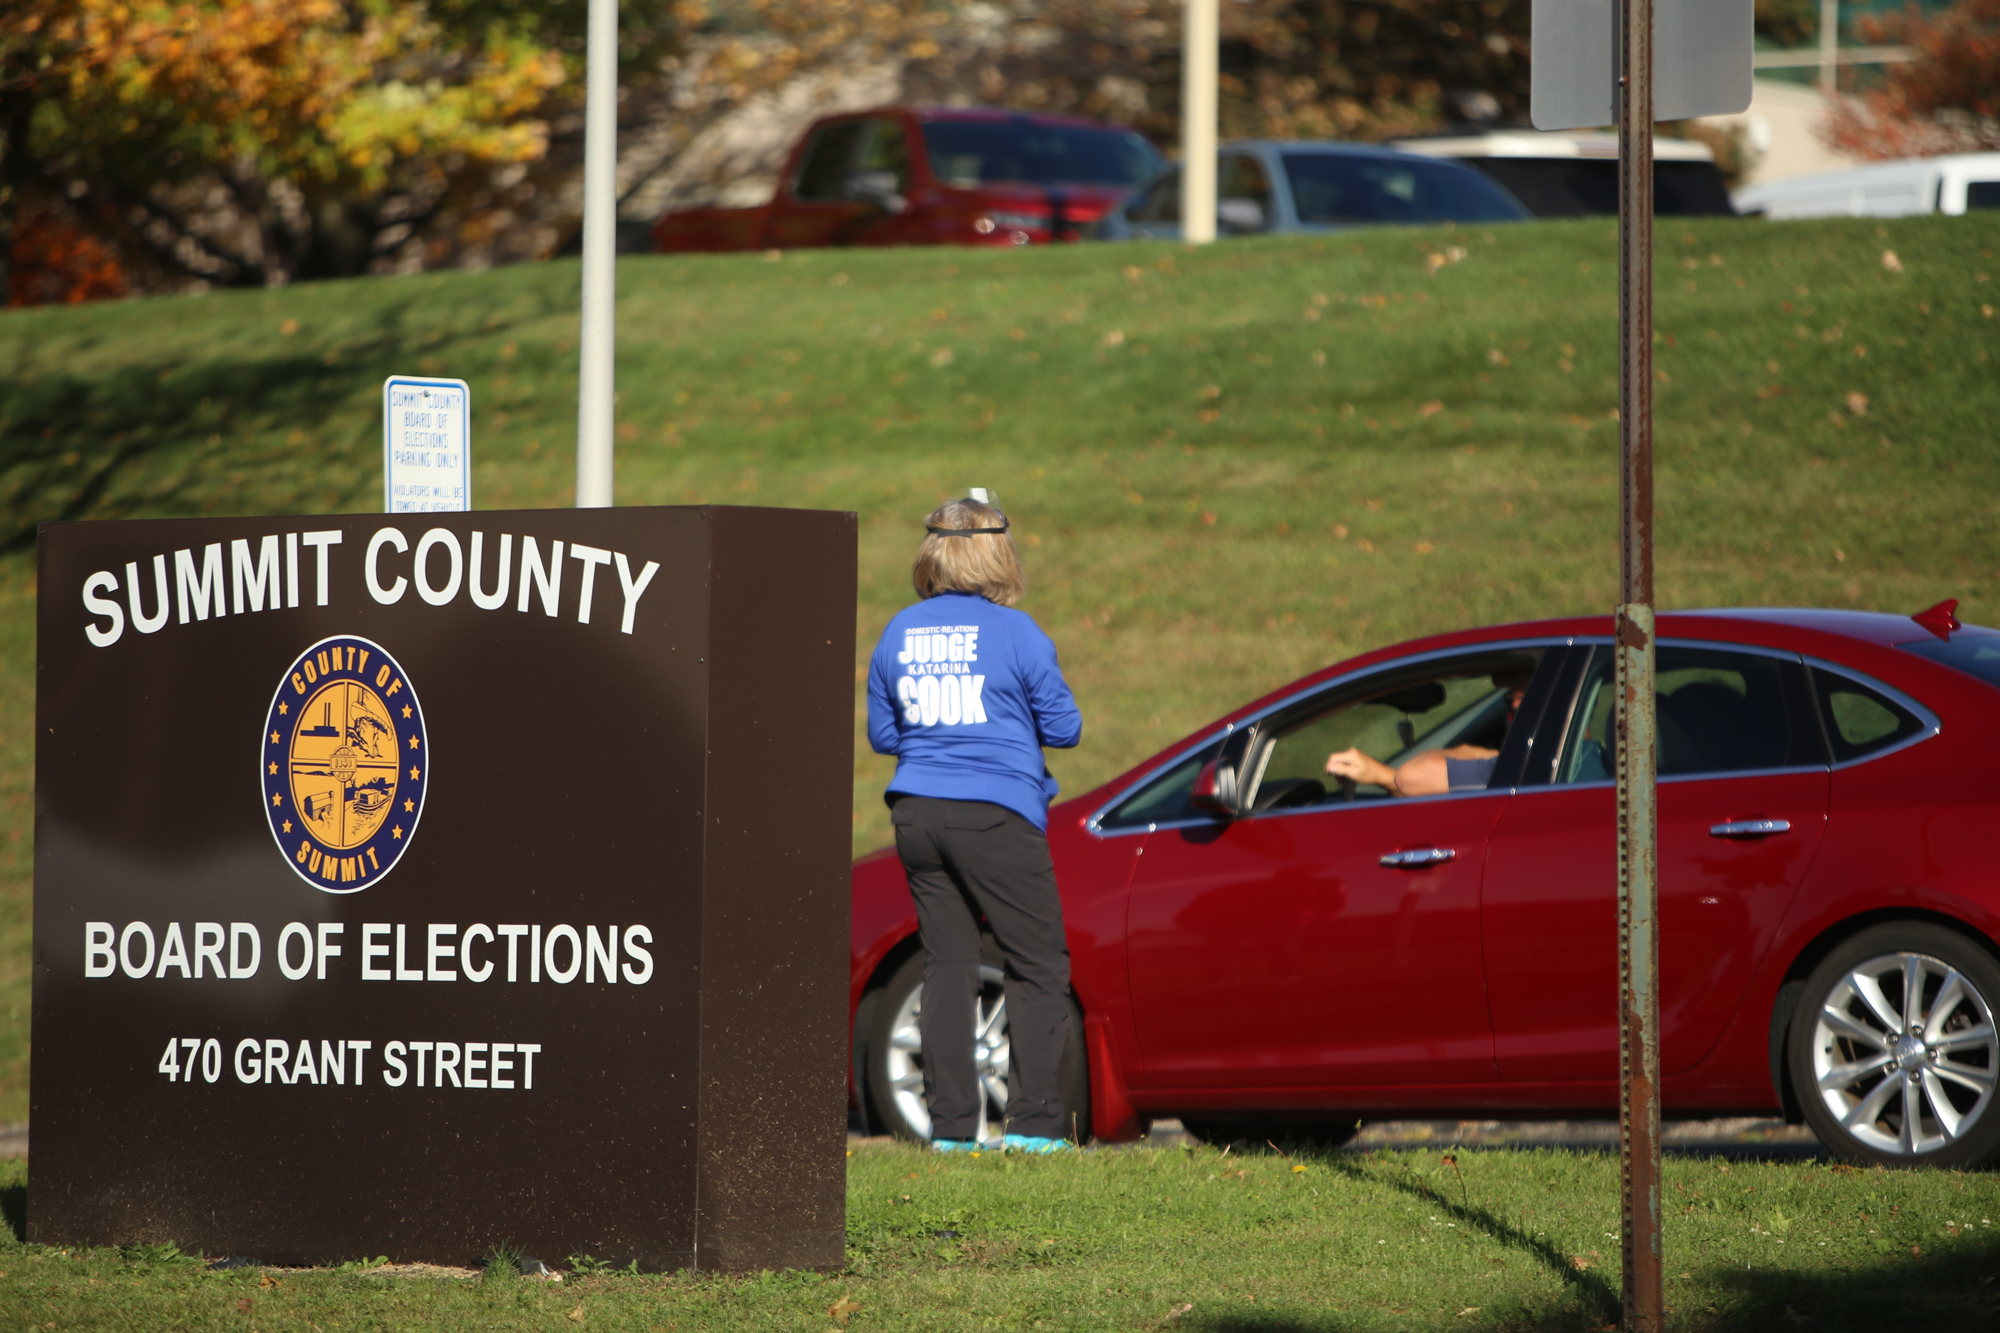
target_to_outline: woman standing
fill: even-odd
[[[1004,1147],[1037,1152],[1059,1151],[1088,1127],[1068,1125],[1057,1085],[1068,1021],[1069,962],[1060,901],[1046,837],[1048,803],[1057,786],[1045,767],[1041,748],[1076,746],[1082,722],[1050,639],[1028,615],[1013,608],[1026,586],[1004,514],[977,491],[974,498],[949,502],[932,513],[911,574],[921,601],[894,616],[873,655],[869,681],[869,730],[873,748],[900,761],[886,794],[927,957],[920,1022],[933,1148],[942,1152],[974,1149],[981,1094],[973,1059],[983,917],[1004,955],[1011,1055]]]

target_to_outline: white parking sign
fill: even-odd
[[[470,510],[469,435],[469,388],[463,380],[401,377],[388,378],[384,387],[384,453],[385,511],[392,513],[457,512]]]

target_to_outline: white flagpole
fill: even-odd
[[[615,345],[615,257],[617,65],[617,0],[589,0],[586,60],[585,170],[576,493],[576,507],[610,507],[613,502],[614,359]]]

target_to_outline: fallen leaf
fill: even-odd
[[[237,1307],[240,1313],[248,1314],[253,1306],[253,1302],[251,1298],[246,1297],[241,1299],[237,1302]]]
[[[1790,390],[1780,385],[1769,385],[1756,391],[1755,397],[1760,400],[1767,400],[1787,394]]]
[[[1418,409],[1419,416],[1426,418],[1436,415],[1444,410],[1444,406],[1440,400],[1432,400],[1421,405]]]
[[[952,363],[954,356],[953,348],[948,347],[940,347],[929,356],[929,363],[934,367],[943,367]]]
[[[1857,391],[1847,393],[1845,400],[1845,404],[1849,412],[1856,417],[1866,415],[1868,408],[1869,400],[1867,395]]]
[[[860,1311],[863,1307],[861,1303],[848,1296],[843,1296],[828,1308],[827,1315],[838,1323],[845,1324],[851,1315]]]
[[[1125,340],[1125,335],[1122,329],[1113,329],[1105,334],[1103,341],[1106,346],[1113,347],[1122,345]]]
[[[1895,251],[1890,249],[1885,249],[1882,253],[1880,260],[1881,266],[1887,271],[1894,273],[1903,273],[1903,265]]]
[[[1488,362],[1495,366],[1504,366],[1509,364],[1509,358],[1500,348],[1490,348],[1487,354]]]
[[[1192,1303],[1184,1303],[1172,1308],[1166,1316],[1168,1320],[1176,1319],[1190,1312],[1193,1308]]]
[[[1198,420],[1204,424],[1212,422],[1218,418],[1220,414],[1216,409],[1204,409],[1198,415]]]
[[[584,1317],[584,1308],[580,1305],[567,1312],[567,1319],[572,1322],[582,1323]]]
[[[1200,388],[1199,397],[1213,401],[1221,396],[1222,390],[1218,385],[1210,384]]]
[[[1429,554],[1434,552],[1436,548],[1433,543],[1426,541],[1420,541],[1415,544],[1415,552],[1419,554]],[[1303,1166],[1293,1168],[1300,1171],[1304,1170]]]
[[[1478,1313],[1480,1307],[1465,1307],[1459,1311],[1456,1317],[1463,1318]]]
[[[282,336],[288,337],[294,335],[300,328],[299,320],[288,318],[282,322],[280,330]]]
[[[1205,525],[1214,525],[1216,521],[1216,515],[1212,512],[1204,512],[1202,515],[1202,520]]]

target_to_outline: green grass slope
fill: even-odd
[[[1067,791],[1083,791],[1240,700],[1365,647],[1468,623],[1608,609],[1616,598],[1616,242],[1610,222],[1597,221],[1228,242],[1202,251],[1156,245],[632,258],[620,264],[618,500],[629,505],[710,502],[852,508],[862,515],[858,677],[878,629],[910,596],[906,573],[927,509],[974,484],[996,489],[1013,516],[1032,584],[1026,606],[1055,637],[1087,720],[1083,746],[1051,760]],[[380,381],[391,372],[459,375],[474,391],[474,499],[480,508],[566,505],[572,501],[577,267],[555,265],[0,314],[0,714],[0,1122],[24,1114],[35,523],[49,519],[379,509]],[[1657,233],[1660,599],[1664,606],[1795,603],[1913,610],[1958,595],[1969,618],[1995,620],[2000,328],[2000,216],[1785,224],[1668,220]],[[885,840],[880,794],[892,767],[868,753],[857,723],[855,847]]]

